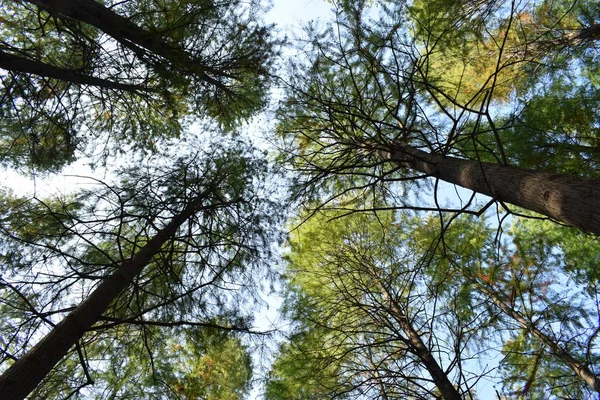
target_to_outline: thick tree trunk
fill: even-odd
[[[600,25],[596,24],[591,24],[591,25],[568,31],[561,36],[550,38],[546,38],[543,36],[539,39],[528,44],[527,47],[527,51],[529,54],[540,55],[544,55],[546,52],[560,50],[564,48],[574,48],[582,46],[590,45],[590,43],[600,40]]]
[[[542,40],[539,46],[541,51],[565,47],[575,47],[588,44],[600,40],[600,25],[596,24],[591,24],[591,25],[578,28],[566,33],[564,36],[546,41]]]
[[[201,63],[177,44],[165,41],[155,34],[147,31],[135,24],[129,19],[114,12],[97,1],[91,0],[26,0],[59,17],[77,20],[96,27],[128,48],[138,46],[166,59],[173,65],[188,72],[228,93],[232,92],[225,85],[207,74],[222,75],[222,73]]]
[[[596,392],[600,393],[600,379],[584,364],[576,359],[565,349],[549,336],[544,333],[536,327],[534,323],[525,318],[516,310],[501,299],[496,292],[481,284],[477,283],[479,290],[491,299],[497,307],[521,325],[527,331],[539,340],[559,359],[567,365],[584,381]]]
[[[600,235],[600,213],[598,209],[600,202],[600,181],[585,179],[574,176],[528,170],[506,165],[486,163],[449,157],[425,152],[410,146],[394,144],[388,146],[379,146],[377,152],[381,158],[389,160],[398,164],[491,197],[497,201],[509,203],[542,214],[562,223],[579,228],[584,231]]]
[[[109,305],[134,279],[160,250],[163,244],[172,237],[180,226],[199,210],[202,199],[198,198],[184,209],[180,214],[176,215],[166,227],[161,230],[143,247],[138,251],[134,257],[122,263],[118,270],[106,279],[74,310],[62,321],[58,324],[34,347],[0,376],[0,399],[14,400],[23,399],[33,390],[78,341],[96,322]]]
[[[15,72],[28,73],[44,77],[57,79],[84,85],[130,92],[130,93],[149,92],[156,92],[156,90],[137,85],[125,84],[82,74],[75,70],[59,68],[45,63],[24,58],[0,50],[0,68]]]
[[[447,374],[441,367],[433,356],[430,351],[421,338],[419,334],[414,328],[406,316],[402,313],[397,304],[393,301],[394,313],[396,318],[407,337],[411,347],[419,359],[430,375],[435,385],[442,395],[445,400],[462,400],[463,398],[449,379]]]

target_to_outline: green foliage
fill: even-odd
[[[597,266],[600,261],[600,248],[597,237],[587,235],[575,229],[558,225],[549,221],[539,221],[523,219],[518,221],[514,228],[516,233],[521,239],[522,243],[529,243],[528,253],[534,245],[542,252],[556,256],[559,260],[556,267],[562,269],[575,279],[577,283],[589,289],[591,295],[595,292],[600,276]]]
[[[190,120],[211,120],[230,131],[265,107],[272,65],[279,43],[271,37],[270,28],[259,21],[259,4],[234,0],[221,2],[193,1],[130,1],[99,3],[92,13],[102,13],[99,26],[94,26],[27,1],[1,2],[0,52],[19,57],[38,68],[36,73],[27,73],[10,64],[0,76],[0,118],[3,122],[0,132],[0,161],[5,165],[54,172],[82,155],[105,158],[110,154],[134,150],[155,152],[168,138],[179,138]],[[105,149],[99,154],[93,154],[99,142]],[[134,39],[121,37],[132,31],[137,35]],[[133,24],[119,29],[114,25]],[[72,7],[82,7],[80,1]],[[57,78],[55,69],[63,76]]]
[[[282,345],[268,385],[272,398],[321,398],[335,395],[364,398],[434,397],[440,393],[429,383],[419,387],[415,382],[430,376],[414,348],[401,348],[399,313],[406,315],[434,356],[442,354],[443,369],[465,397],[478,391],[468,381],[487,378],[487,370],[469,371],[471,357],[498,367],[488,378],[506,381],[504,396],[591,398],[594,384],[586,386],[583,370],[597,373],[597,239],[548,221],[528,221],[503,214],[503,210],[517,211],[509,205],[497,203],[495,221],[487,219],[493,211],[460,194],[460,205],[444,208],[442,197],[450,196],[436,179],[434,199],[427,198],[428,179],[414,170],[437,175],[438,164],[412,149],[421,149],[428,153],[592,178],[597,178],[598,151],[597,18],[593,2],[418,1],[407,3],[344,1],[335,3],[336,21],[323,27],[310,25],[302,51],[305,58],[291,62],[287,95],[279,110],[278,134],[286,146],[280,158],[295,172],[295,193],[308,219],[292,232],[289,244],[287,315],[295,324],[288,342]],[[389,371],[404,371],[410,376],[392,375]],[[435,216],[418,213],[435,208]],[[430,169],[414,167],[420,162],[427,163]],[[386,294],[401,306],[393,308]],[[414,162],[413,153],[423,157]]]
[[[375,154],[377,146],[393,140],[405,140],[416,145],[423,145],[423,129],[427,123],[418,116],[415,82],[410,78],[414,61],[408,53],[411,47],[404,42],[403,32],[395,26],[390,27],[390,19],[384,18],[371,26],[364,16],[365,10],[353,2],[348,10],[339,10],[336,27],[332,25],[322,30],[315,28],[308,31],[311,46],[305,60],[293,60],[287,96],[278,111],[277,134],[283,143],[282,161],[288,163],[297,174],[293,177],[298,196],[306,203],[332,201],[343,195],[347,204],[369,196],[384,186],[383,181],[401,181],[406,194],[417,192],[418,183],[408,178],[410,174],[378,159]]]
[[[461,375],[449,368],[444,370],[451,379],[465,379],[464,393],[476,394],[466,382],[478,373],[469,370],[469,360],[473,355],[485,363],[497,363],[504,392],[508,397],[546,398],[550,395],[584,399],[592,395],[590,390],[554,346],[558,346],[584,365],[597,363],[595,317],[598,311],[595,301],[596,283],[586,287],[578,283],[589,282],[588,270],[595,270],[598,247],[595,239],[574,230],[535,220],[516,220],[504,241],[499,244],[494,230],[486,226],[484,221],[462,215],[440,230],[440,217],[410,218],[387,211],[346,215],[334,211],[316,214],[293,231],[290,238],[287,271],[291,283],[285,309],[296,330],[281,347],[268,382],[267,398],[317,398],[339,396],[374,398],[404,396],[419,398],[433,397],[436,389],[422,392],[423,386],[409,384],[429,377],[427,371],[406,338],[406,330],[399,315],[405,315],[430,347],[431,354],[446,354],[439,362],[450,359]],[[397,371],[410,372],[408,377]]]
[[[290,339],[290,343],[286,343],[280,347],[278,357],[272,368],[267,380],[265,398],[269,400],[302,399],[320,399],[330,397],[334,392],[340,399],[351,398],[351,395],[344,395],[344,386],[340,381],[341,369],[338,362],[328,354],[327,350],[323,348],[323,343],[327,341],[326,335],[321,330],[313,329],[297,333]]]
[[[233,400],[245,398],[250,388],[251,362],[248,350],[236,335],[208,327],[164,330],[148,327],[139,329],[121,326],[110,336],[101,341],[95,338],[94,346],[88,346],[86,353],[87,371],[83,371],[76,353],[62,361],[57,372],[49,376],[44,383],[33,393],[33,397],[60,398],[70,391],[75,398],[96,399],[168,399],[175,398],[184,399]],[[85,373],[89,373],[95,382],[81,385],[86,380]]]
[[[592,399],[593,395],[589,391],[573,373],[564,364],[558,363],[549,355],[547,350],[540,343],[525,332],[521,331],[520,334],[516,334],[514,338],[507,341],[502,349],[503,361],[501,368],[504,390],[510,398],[527,399],[548,399],[548,393],[552,393],[553,398],[582,399]]]
[[[511,78],[506,76],[507,71],[503,71],[501,76],[494,76],[498,60],[495,56],[498,44],[489,39],[490,31],[497,29],[499,5],[497,1],[451,1],[442,0],[438,1],[414,1],[408,9],[411,32],[423,57],[422,66],[427,85],[433,86],[440,95],[440,100],[447,108],[452,108],[454,103],[476,107],[483,102],[493,86],[497,96],[506,97],[510,87]]]
[[[235,141],[231,146],[215,145],[206,152],[120,170],[120,182],[109,185],[101,182],[71,199],[22,199],[7,195],[3,198],[0,251],[3,259],[1,293],[3,316],[1,326],[3,348],[2,369],[28,351],[39,336],[47,332],[104,279],[137,253],[158,231],[181,213],[190,202],[199,202],[198,209],[156,253],[153,258],[130,286],[104,310],[90,331],[37,390],[35,397],[62,398],[72,392],[82,397],[107,398],[174,398],[240,399],[250,390],[251,366],[247,349],[237,334],[251,331],[252,321],[248,301],[258,286],[271,280],[270,274],[261,267],[270,257],[270,244],[277,239],[275,229],[279,216],[263,185],[268,169],[248,145]]]
[[[172,329],[168,332],[154,328],[136,329],[120,327],[111,338],[99,343],[88,350],[87,355],[90,371],[95,385],[83,388],[76,398],[103,399],[172,399],[242,400],[248,394],[252,375],[250,356],[247,349],[236,336],[221,331],[208,328],[200,328]],[[83,379],[77,356],[63,362],[63,373],[53,377],[45,383],[35,395],[47,398],[58,398],[78,379]]]
[[[322,28],[310,26],[303,57],[295,57],[285,81],[287,92],[278,111],[277,136],[285,143],[279,160],[292,168],[293,196],[305,208],[290,235],[286,257],[287,295],[284,310],[292,325],[267,378],[266,399],[381,398],[442,398],[425,361],[432,358],[464,398],[475,398],[479,379],[497,379],[500,394],[510,398],[592,398],[574,363],[596,372],[598,363],[597,290],[600,249],[596,238],[551,222],[513,217],[492,222],[469,206],[445,214],[437,198],[427,202],[429,177],[410,170],[409,161],[386,162],[379,152],[406,146],[437,154],[593,178],[598,178],[599,79],[597,6],[593,2],[472,0],[451,1],[375,2],[335,1],[336,20]],[[36,391],[33,397],[238,399],[248,395],[252,364],[241,334],[249,331],[253,320],[245,306],[261,279],[271,277],[258,267],[268,260],[280,211],[260,186],[271,172],[241,140],[187,157],[179,139],[190,124],[201,120],[230,132],[265,106],[278,43],[257,17],[257,2],[190,0],[129,0],[104,2],[105,9],[124,17],[144,40],[140,41],[38,8],[28,1],[0,1],[0,52],[32,61],[47,73],[0,72],[0,162],[7,166],[57,171],[101,142],[101,157],[135,151],[158,152],[168,143],[177,155],[119,170],[120,183],[102,183],[73,197],[41,200],[0,195],[0,320],[1,370],[20,357],[92,290],[192,202],[202,198],[198,211],[159,250],[137,279],[101,315],[97,323]],[[419,214],[436,207],[438,214]],[[57,78],[48,71],[73,78]]]
[[[592,391],[583,382],[562,352],[567,353],[583,365],[593,365],[597,363],[595,318],[597,314],[595,282],[586,287],[589,277],[581,278],[596,263],[595,258],[599,249],[594,238],[573,229],[559,226],[550,222],[523,218],[516,219],[508,233],[509,237],[501,245],[495,244],[489,234],[482,236],[482,230],[472,224],[450,227],[449,231],[470,232],[467,236],[479,235],[479,239],[466,239],[477,250],[470,252],[461,246],[455,251],[456,237],[444,232],[444,239],[447,244],[442,247],[446,256],[466,279],[464,290],[470,291],[471,301],[465,304],[469,313],[485,313],[496,330],[486,330],[478,345],[488,349],[496,339],[502,346],[502,358],[499,365],[504,392],[511,397],[528,398],[547,398],[551,396],[574,398],[592,398]],[[590,252],[585,256],[572,251],[571,247],[577,248],[576,243]],[[473,297],[481,303],[474,302]]]
[[[577,69],[577,60],[586,65],[593,65],[594,42],[597,38],[597,17],[592,2],[549,1],[531,2],[510,2],[493,0],[473,1],[442,1],[428,2],[414,1],[408,9],[413,34],[423,58],[424,82],[438,93],[440,104],[447,109],[487,107],[489,101],[510,102],[514,96],[515,90],[519,95],[537,85],[538,79],[546,74],[554,74],[564,68]]]
[[[457,135],[456,146],[466,157],[488,162],[499,162],[503,153],[508,163],[528,169],[581,176],[598,179],[597,168],[599,162],[598,141],[598,125],[599,117],[597,109],[599,87],[595,86],[586,78],[554,77],[546,88],[540,89],[526,101],[524,100],[516,105],[517,109],[512,115],[497,120],[493,126],[486,122],[465,124]]]
[[[442,335],[449,326],[460,326],[469,330],[474,318],[462,318],[447,305],[451,298],[435,288],[446,285],[448,280],[447,264],[427,264],[409,243],[414,229],[418,229],[417,221],[405,218],[396,221],[394,212],[358,213],[347,216],[334,211],[316,214],[293,231],[289,243],[288,270],[291,285],[286,307],[288,317],[295,322],[295,329],[288,342],[282,346],[268,381],[267,398],[321,398],[326,397],[357,398],[434,398],[439,391],[432,382],[422,353],[413,342],[415,335],[420,337],[430,357],[438,360],[450,380],[469,379],[453,368],[465,354],[452,353],[455,330]],[[466,384],[458,389],[467,396],[469,389]],[[439,276],[427,274],[435,269]],[[448,356],[438,358],[440,352]]]
[[[600,116],[597,111],[598,89],[592,86],[587,90],[581,90],[570,96],[568,88],[558,88],[554,91],[544,96],[538,96],[529,101],[519,116],[514,128],[509,131],[503,138],[507,152],[523,167],[545,169],[550,171],[563,172],[598,178],[596,171],[600,159],[598,151],[598,123]]]

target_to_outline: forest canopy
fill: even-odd
[[[600,395],[599,321],[600,205],[600,9],[594,1],[552,0],[328,1],[330,12],[292,36],[288,27],[268,23],[268,5],[259,1],[215,0],[20,0],[0,2],[0,161],[6,171],[20,173],[23,180],[59,176],[77,161],[90,166],[93,175],[67,193],[22,192],[18,187],[3,188],[0,195],[0,398],[299,399],[593,399]],[[277,307],[276,298],[284,298],[276,322],[265,328],[264,307]]]

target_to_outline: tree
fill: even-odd
[[[597,96],[597,73],[595,57],[598,44],[596,5],[590,2],[536,2],[468,1],[464,2],[439,2],[415,3],[408,12],[419,51],[425,59],[421,68],[430,88],[447,111],[480,108],[481,118],[466,123],[456,134],[455,149],[464,146],[468,149],[467,157],[490,162],[501,161],[526,168],[596,178],[594,172],[597,155],[594,151],[597,136],[595,127]],[[511,113],[499,112],[498,107],[510,107]]]
[[[291,284],[287,305],[288,315],[296,325],[289,342],[282,346],[267,385],[267,399],[340,397],[345,398],[431,398],[460,399],[472,397],[472,379],[463,365],[465,354],[455,348],[467,346],[469,327],[475,321],[463,319],[442,305],[448,298],[436,289],[435,282],[419,254],[414,253],[402,243],[413,226],[408,220],[396,221],[390,211],[373,214],[358,214],[342,217],[340,212],[319,213],[292,232],[287,271]],[[450,329],[459,325],[459,330]]]
[[[582,25],[571,38],[563,31],[578,18],[561,3],[521,8],[518,2],[422,2],[427,27],[417,33],[414,7],[388,2],[367,10],[367,1],[336,2],[336,21],[322,28],[311,25],[301,58],[295,58],[286,77],[287,95],[280,108],[278,133],[285,145],[281,156],[296,174],[295,197],[305,207],[291,237],[288,272],[292,284],[286,310],[296,328],[282,347],[267,383],[268,398],[434,398],[454,396],[427,365],[425,356],[407,343],[411,325],[454,389],[463,397],[477,396],[475,382],[486,374],[507,397],[546,398],[596,398],[598,393],[597,314],[597,284],[594,272],[598,241],[583,232],[600,233],[598,221],[593,221],[600,188],[595,169],[597,67],[591,62],[596,41]],[[517,215],[543,219],[533,211],[581,231],[550,224],[556,230],[548,237],[520,229]],[[474,194],[457,206],[442,202],[441,180],[493,198],[483,205]],[[487,362],[486,354],[497,355],[496,366],[470,372],[465,361],[472,358]],[[539,148],[553,147],[562,158],[530,164],[530,155],[539,155]],[[493,229],[463,213],[485,218],[494,202],[497,207]],[[590,265],[578,265],[565,254],[583,254],[574,244],[580,240]],[[411,220],[406,214],[388,217],[390,210],[410,210],[420,218],[423,211],[434,211],[435,215]],[[579,147],[592,171],[580,171]],[[394,294],[402,309],[383,299],[386,293]],[[439,24],[430,16],[439,12],[451,22]],[[448,69],[459,60],[468,73]],[[557,235],[564,234],[578,239],[563,242]],[[366,222],[373,212],[380,226]],[[504,225],[514,222],[515,229],[507,232]],[[524,11],[536,14],[529,21]]]
[[[529,99],[523,109],[505,118],[500,124],[508,127],[502,133],[502,144],[509,163],[528,169],[535,169],[555,173],[578,175],[583,177],[597,179],[598,150],[596,146],[598,139],[595,126],[599,117],[595,105],[598,100],[598,91],[591,83],[586,89],[556,77],[551,84]],[[493,162],[497,161],[495,153],[488,151],[494,147],[494,137],[491,129],[480,129],[477,138],[464,136],[456,145],[468,158],[478,156],[482,161]]]
[[[392,23],[393,15],[385,14],[378,23],[368,23],[360,4],[339,10],[336,23],[323,33],[312,32],[312,47],[305,62],[297,64],[289,78],[287,99],[280,111],[279,133],[286,143],[290,162],[306,179],[299,186],[305,193],[314,190],[315,197],[325,194],[331,199],[349,192],[360,192],[359,197],[376,186],[389,196],[395,182],[413,182],[429,177],[455,184],[490,197],[506,209],[508,203],[540,213],[557,221],[596,234],[600,234],[600,222],[596,218],[595,205],[600,199],[600,183],[596,180],[535,170],[527,170],[510,165],[502,141],[502,127],[498,126],[490,111],[491,98],[479,103],[480,107],[456,104],[456,109],[447,108],[443,102],[453,99],[431,81],[427,74],[427,57],[421,57],[401,23]],[[482,124],[486,124],[493,148],[472,152],[466,158],[457,142],[476,137]],[[409,196],[406,190],[398,201],[398,207],[407,208]],[[481,162],[480,153],[490,159],[490,153],[497,157],[494,163]]]
[[[477,108],[493,99],[494,101],[509,102],[515,91],[519,93],[535,87],[540,76],[572,68],[577,75],[575,64],[580,63],[584,65],[595,63],[590,56],[596,47],[600,32],[594,2],[546,1],[535,2],[486,0],[482,1],[450,1],[413,2],[406,11],[414,39],[420,52],[426,59],[423,70],[429,82],[445,99],[440,99],[449,109],[455,106]]]
[[[600,390],[600,380],[597,375],[598,356],[594,350],[597,329],[594,321],[598,312],[595,280],[578,279],[591,265],[582,258],[576,271],[571,265],[577,258],[565,251],[567,241],[558,248],[554,247],[550,236],[561,231],[565,234],[578,236],[579,244],[587,247],[591,252],[588,259],[593,265],[593,259],[598,253],[596,239],[575,230],[521,217],[516,219],[507,233],[509,237],[500,243],[492,229],[484,229],[465,218],[440,233],[430,227],[423,232],[414,230],[420,242],[436,251],[432,258],[446,259],[450,266],[460,272],[462,279],[452,283],[462,285],[464,293],[479,299],[484,308],[476,307],[470,302],[470,312],[483,312],[502,322],[496,325],[496,331],[488,331],[486,341],[491,342],[496,335],[502,344],[503,359],[499,366],[504,389],[510,394],[535,397],[548,397],[548,393],[559,397],[574,398],[594,398]],[[432,244],[432,234],[440,236]]]
[[[271,65],[278,43],[270,36],[269,27],[259,23],[258,3],[252,2],[243,6],[238,0],[219,2],[193,1],[165,1],[157,2],[135,1],[101,3],[94,1],[31,1],[3,2],[1,39],[2,97],[0,113],[4,125],[1,142],[4,163],[17,166],[30,165],[53,171],[71,161],[77,150],[85,150],[85,141],[92,137],[111,144],[110,151],[129,144],[147,151],[155,150],[161,138],[178,137],[191,118],[212,118],[229,130],[265,106]]]
[[[453,398],[444,388],[431,389],[436,377],[430,376],[425,357],[419,357],[418,346],[412,347],[407,320],[430,350],[429,355],[445,365],[443,370],[463,398],[475,398],[479,395],[476,384],[481,378],[496,383],[506,396],[593,398],[598,389],[597,362],[597,314],[596,292],[573,282],[574,274],[566,269],[569,257],[551,250],[534,221],[516,221],[506,240],[499,244],[494,231],[472,217],[459,217],[442,230],[436,217],[422,218],[397,215],[392,219],[390,211],[345,215],[339,211],[317,213],[295,231],[291,240],[288,269],[291,285],[286,307],[296,329],[281,348],[267,384],[267,399],[338,397],[344,398]],[[477,370],[470,360],[478,360],[485,368]]]
[[[243,334],[224,330],[224,326],[204,324],[200,326],[190,325],[166,329],[155,326],[147,326],[142,329],[135,325],[121,325],[111,328],[112,333],[104,336],[103,340],[92,339],[94,345],[85,347],[86,372],[81,366],[81,360],[72,357],[61,360],[60,369],[54,371],[30,396],[34,398],[58,398],[71,397],[91,399],[163,399],[174,398],[241,399],[246,397],[249,392],[252,374],[252,366],[249,348],[243,344]],[[86,378],[85,373],[89,374],[90,382]]]
[[[97,346],[117,333],[119,326],[139,326],[146,348],[152,348],[149,329],[193,326],[232,331],[250,332],[249,319],[239,317],[235,292],[252,283],[245,271],[267,256],[271,225],[278,217],[252,180],[266,171],[263,163],[247,153],[244,146],[238,143],[235,151],[215,147],[206,153],[179,159],[174,167],[144,167],[121,172],[124,181],[119,185],[95,188],[70,201],[53,200],[49,202],[4,197],[3,247],[8,268],[3,276],[4,308],[10,310],[3,322],[5,361],[14,361],[0,378],[0,393],[7,398],[23,398],[39,384],[65,356],[78,358],[89,383],[93,382],[85,360],[85,348]],[[32,343],[43,333],[45,337],[32,348]],[[103,355],[93,349],[90,354]]]

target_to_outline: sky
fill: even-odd
[[[273,6],[265,18],[270,22],[275,23],[280,27],[288,31],[301,28],[307,22],[314,19],[327,17],[333,6],[331,3],[324,0],[273,0]]]
[[[42,197],[49,194],[67,193],[90,182],[77,176],[91,176],[101,179],[106,179],[99,170],[92,171],[87,164],[87,159],[77,161],[64,169],[61,173],[47,177],[33,173],[26,178],[10,170],[4,170],[0,176],[0,187],[9,187],[17,195],[34,195]],[[302,28],[309,20],[318,19],[326,20],[331,14],[332,4],[324,0],[272,0],[272,7],[265,17],[266,22],[276,24],[279,30],[291,37],[295,35],[301,35]]]
[[[65,194],[93,184],[91,180],[83,178],[88,176],[103,180],[108,178],[101,168],[93,170],[88,166],[89,160],[81,159],[65,168],[60,173],[46,176],[32,172],[26,177],[9,170],[3,170],[0,174],[0,187],[10,188],[18,196],[36,196],[42,198],[52,194]],[[310,20],[320,18],[324,20],[331,14],[332,4],[322,0],[273,0],[272,8],[265,16],[266,22],[276,24],[281,33],[290,36],[301,35],[302,27]],[[277,318],[277,310],[280,304],[280,299],[263,295],[269,307],[256,321],[258,329],[270,329],[274,326],[281,326],[282,321]],[[250,395],[250,399],[259,399],[262,391],[262,385],[258,384]]]
[[[273,7],[266,16],[266,21],[275,24],[292,39],[302,35],[302,27],[312,20],[317,20],[324,22],[330,20],[333,15],[333,3],[323,0],[273,0]],[[463,204],[469,199],[472,192],[440,181],[440,201],[449,204]],[[270,308],[256,321],[260,327],[282,327],[283,321],[277,317],[277,298],[266,299]],[[496,397],[493,383],[484,378],[477,383],[477,390],[482,399],[492,399]],[[469,369],[476,370],[478,364],[480,368],[486,368],[485,357],[480,365],[478,360],[470,361]],[[250,399],[255,400],[260,399],[261,385],[257,385],[251,394]],[[487,202],[487,196],[477,195],[478,202]],[[490,360],[493,365],[495,360]]]
[[[54,176],[50,179],[35,175],[32,179],[25,179],[14,173],[5,170],[0,179],[0,185],[12,188],[15,193],[20,195],[33,194],[40,196],[51,193],[66,193],[91,183],[77,176],[94,176],[100,179],[106,178],[101,171],[92,171],[86,164],[86,160],[81,160],[66,168],[61,174]],[[324,0],[273,0],[272,8],[265,16],[266,22],[276,24],[281,33],[285,33],[291,39],[302,35],[302,27],[312,20],[320,20],[324,22],[330,19],[333,15],[332,10],[333,4]],[[277,310],[280,300],[266,297],[266,301],[269,307],[257,320],[257,328],[266,329],[279,325],[283,322],[277,318]],[[258,385],[249,397],[253,399],[259,399],[262,386]]]
[[[265,17],[266,22],[276,24],[281,34],[284,34],[291,38],[301,36],[303,27],[310,21],[319,19],[325,21],[331,14],[332,4],[324,0],[273,0],[273,6]],[[256,329],[260,330],[279,329],[285,329],[285,322],[279,316],[278,310],[281,304],[282,299],[278,296],[272,293],[271,294],[263,293],[262,296],[267,306],[256,315],[255,325]],[[261,381],[262,376],[255,376],[259,379],[254,386],[248,399],[255,400],[261,399],[264,386]],[[260,354],[253,354],[255,364],[266,365],[265,360],[258,359],[261,357],[270,357],[269,351],[265,352],[260,351]],[[268,347],[274,351],[277,345],[272,344]]]

